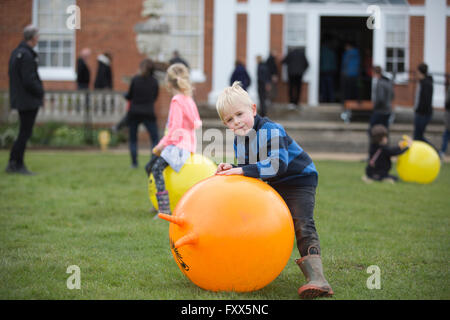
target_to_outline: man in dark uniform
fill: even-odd
[[[27,142],[31,136],[33,128],[39,108],[43,103],[44,91],[42,83],[37,72],[38,64],[38,54],[32,49],[37,45],[39,37],[39,30],[35,27],[31,25],[25,27],[23,34],[24,38],[17,48],[13,50],[9,62],[10,105],[12,109],[17,109],[19,115],[20,127],[18,136],[15,141],[11,150],[9,162],[5,172],[12,173],[17,173],[27,175],[34,174],[26,168],[24,161],[24,155]]]

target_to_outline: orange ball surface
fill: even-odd
[[[246,292],[260,289],[274,280],[282,271],[290,258],[294,243],[294,230],[292,218],[289,209],[279,194],[267,184],[257,179],[234,175],[236,176],[214,176],[206,179],[193,186],[180,200],[171,216],[160,214],[161,218],[171,221],[169,232],[171,251],[181,271],[196,285],[204,289],[214,291],[231,291]]]

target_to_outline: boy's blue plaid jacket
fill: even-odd
[[[254,121],[253,129],[245,136],[235,136],[234,143],[234,149],[238,167],[242,167],[245,176],[259,178],[267,182],[273,186],[279,185],[306,186],[304,185],[317,186],[318,180],[318,173],[312,160],[306,152],[291,138],[287,134],[283,127],[267,118],[256,115]]]

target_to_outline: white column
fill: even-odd
[[[372,65],[374,66],[379,65],[385,72],[385,39],[386,29],[385,16],[382,11],[379,18],[380,20],[379,28],[373,29],[372,57]],[[373,87],[375,79],[374,77],[371,82]]]
[[[215,105],[218,96],[223,89],[229,85],[229,79],[234,68],[235,55],[236,49],[236,18],[235,1],[214,0],[214,24],[213,55],[212,86],[212,90],[209,94],[208,100],[210,104]]]
[[[372,64],[381,66],[384,71],[385,67],[385,35],[386,31],[385,26],[385,17],[383,13],[381,13],[380,16],[381,21],[380,22],[379,28],[377,28],[373,29],[373,60]]]
[[[320,14],[316,11],[311,11],[307,16],[307,36],[306,57],[309,63],[309,67],[304,77],[303,81],[308,83],[308,105],[313,106],[317,106],[319,103],[319,85],[320,51]]]
[[[425,39],[424,48],[424,59],[429,68],[429,72],[445,73],[446,69],[446,15],[447,9],[446,0],[426,0],[425,7],[425,28],[424,35]],[[440,107],[444,107],[445,95],[445,89],[443,85],[435,84],[434,86],[433,99],[433,106]],[[444,77],[434,77],[434,79],[443,82]]]
[[[252,83],[248,91],[251,97],[258,106],[257,81],[257,69],[256,56],[261,54],[263,60],[267,59],[270,48],[270,0],[249,0],[248,3],[247,30],[247,51],[246,64],[247,70],[251,78]]]

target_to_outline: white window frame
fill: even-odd
[[[308,35],[308,13],[293,11],[294,12],[289,12],[284,15],[284,37],[283,41],[284,45],[283,50],[283,58],[287,55],[289,46],[303,47],[305,51],[305,55],[307,53]],[[296,40],[292,40],[288,38],[290,24],[290,20],[295,21],[299,18],[297,17],[303,17],[303,23],[302,27],[301,27],[296,30],[303,30],[305,35],[304,39]],[[288,81],[287,71],[287,67],[283,63],[282,68],[282,81]],[[308,81],[305,76],[303,81]]]
[[[285,38],[285,53],[287,53],[287,50],[289,46],[300,46],[305,48],[306,51],[306,49],[308,41],[308,34],[307,30],[308,16],[306,13],[302,13],[292,12],[285,15],[286,18],[285,21],[285,31],[286,29]],[[296,21],[299,17],[303,17],[303,26],[302,26],[295,31],[297,31],[302,30],[300,31],[304,31],[305,35],[304,39],[296,40],[293,41],[288,37],[290,24],[290,20],[292,19],[292,21]],[[295,18],[292,17],[295,16]]]
[[[73,29],[73,43],[72,50],[71,67],[38,67],[38,73],[41,79],[45,81],[75,81],[76,79],[75,65],[76,57],[76,33]],[[33,25],[38,26],[38,16],[39,0],[33,0],[32,11],[32,21]],[[74,4],[76,4],[76,0],[74,0]],[[41,35],[43,30],[40,30]]]
[[[199,32],[183,32],[175,31],[177,32],[170,31],[170,36],[174,36],[193,35],[199,37],[199,51],[197,65],[198,63],[198,68],[192,68],[192,62],[187,61],[191,67],[190,74],[191,81],[198,83],[204,82],[206,81],[206,77],[204,73],[204,40],[205,36],[204,27],[204,20],[205,16],[204,11],[204,0],[198,0],[199,12],[198,18],[199,20]],[[171,54],[174,50],[178,50],[180,53],[180,55],[183,59],[183,48],[171,47],[170,52]],[[173,17],[181,15],[179,11],[178,12],[169,14],[165,11],[165,15]],[[172,41],[171,44],[172,47]]]
[[[408,69],[409,71],[410,51],[409,44],[410,20],[410,16],[407,14],[385,14],[384,17],[385,21],[390,18],[394,17],[400,17],[405,18],[405,24],[404,28],[405,32],[405,40],[403,45],[396,43],[387,43],[387,34],[389,31],[387,27],[385,29],[385,38],[386,40],[384,44],[384,53],[385,64],[383,68],[387,73],[387,68],[386,68],[388,61],[387,52],[387,48],[404,48],[404,68],[405,72],[397,73],[396,76],[395,83],[401,84],[403,83],[407,83],[409,79],[409,74]]]

